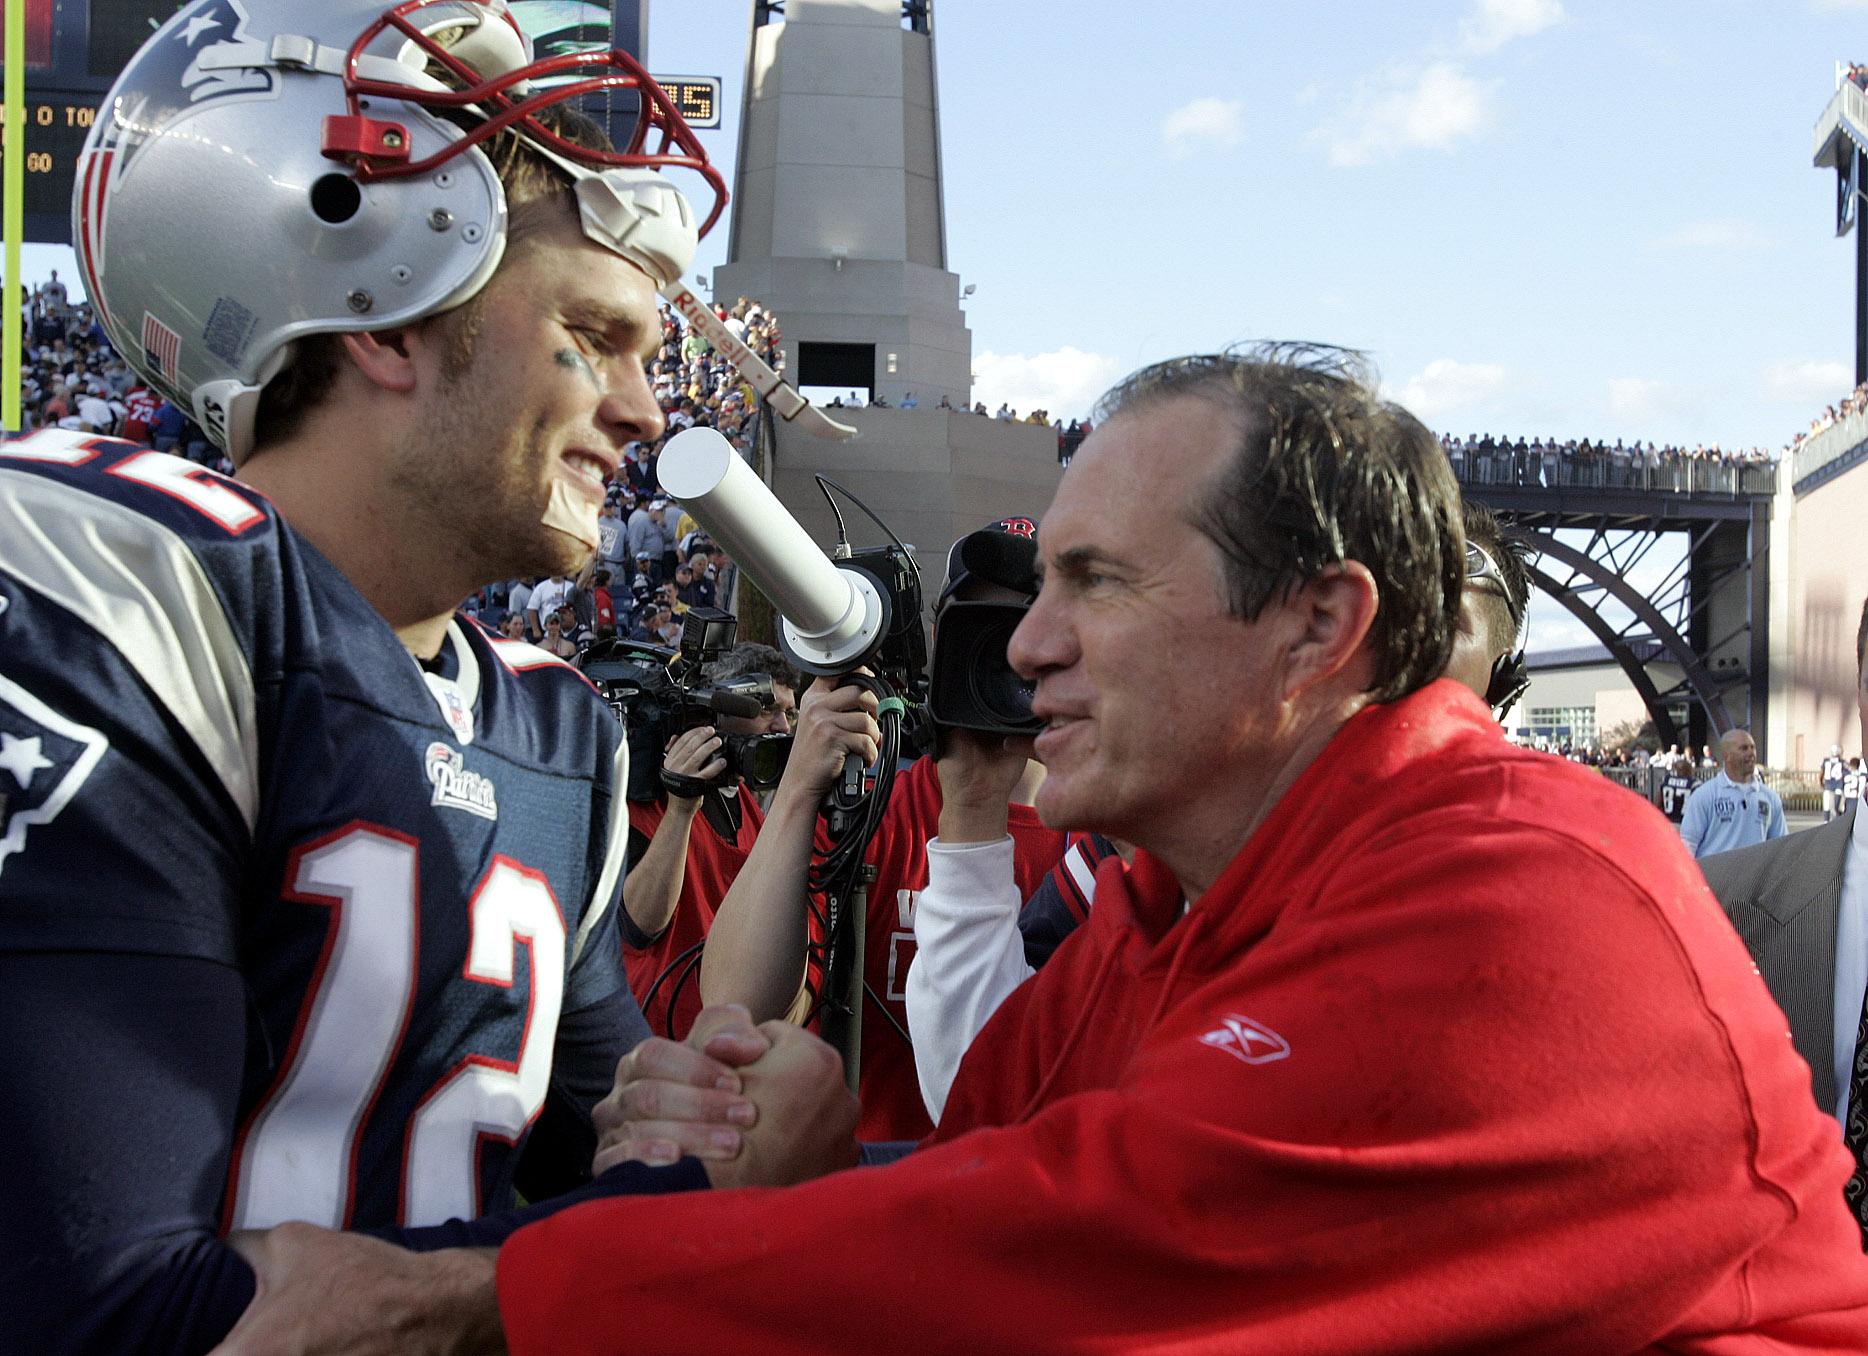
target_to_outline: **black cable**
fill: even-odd
[[[691,955],[671,989],[664,1028],[667,1038],[671,1040],[680,1039],[675,1030],[676,1013],[682,992],[689,978],[698,973],[703,958],[704,939],[682,954]]]
[[[815,478],[836,520],[837,526],[839,547],[847,548],[848,540],[845,522],[836,500],[830,495],[828,487],[830,483],[824,475],[818,474]]]
[[[639,999],[639,1006],[646,1013],[653,1003],[656,995],[663,984],[675,970],[691,957],[697,955],[705,945],[704,937],[674,957],[651,984],[646,994]],[[671,999],[670,1011],[672,1015],[673,1004]]]
[[[901,539],[858,497],[830,478],[818,472],[815,477],[822,489],[826,486],[833,488],[846,497],[865,513],[890,539],[914,570],[918,580],[920,572],[918,563]],[[841,535],[842,519],[839,513],[838,520]],[[835,503],[831,500],[833,512],[837,511]],[[826,490],[827,501],[829,496]]]
[[[905,1042],[912,1047],[913,1041],[910,1034],[895,1017],[882,997],[873,988],[865,978],[864,986],[865,992],[881,1011],[889,1023]]]

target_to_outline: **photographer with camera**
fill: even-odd
[[[701,977],[706,1004],[742,1003],[758,1021],[783,1015],[806,1020],[821,999],[822,907],[807,885],[813,845],[823,848],[816,810],[841,773],[844,755],[855,751],[868,763],[875,758],[874,697],[858,688],[819,679],[805,699],[796,748],[759,843],[719,910]],[[933,1128],[918,1085],[904,989],[915,953],[915,908],[928,876],[927,849],[941,822],[948,759],[968,757],[970,731],[942,729],[942,754],[901,768],[866,860],[877,872],[867,891],[864,964],[866,994],[858,1091],[864,1109],[858,1135],[873,1142],[918,1139]],[[1001,727],[1021,714],[1029,721],[1029,694],[1006,663],[1004,644],[1035,591],[1035,520],[1012,516],[961,539],[950,551],[947,579],[936,608],[931,713],[943,725],[958,720]],[[1013,871],[1021,899],[1033,892],[1062,855],[1067,836],[1043,826],[1031,804],[1043,779],[1043,766],[1028,759],[1001,803],[1014,847]]]
[[[737,774],[728,777],[730,740],[790,732],[801,678],[793,664],[769,645],[738,643],[704,670],[706,680],[717,688],[750,674],[770,678],[770,700],[756,717],[717,716],[716,722],[683,730],[670,741],[660,765],[659,797],[629,800],[631,864],[624,883],[621,923],[626,970],[653,1032],[681,1039],[700,1009],[699,947],[706,940],[717,908],[752,851],[764,817],[752,788]]]

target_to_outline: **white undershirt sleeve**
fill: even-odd
[[[1016,886],[1014,844],[1009,836],[991,843],[944,846],[937,837],[928,843],[928,882],[915,904],[914,921],[916,952],[905,984],[905,1003],[921,1090],[931,1118],[938,1123],[952,1082],[965,1051],[1007,995],[1035,971],[1026,962],[1017,920],[1022,903]]]

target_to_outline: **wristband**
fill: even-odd
[[[697,776],[672,772],[664,767],[660,772],[661,780],[666,791],[670,796],[687,799],[699,799],[714,783]]]

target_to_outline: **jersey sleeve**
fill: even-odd
[[[186,531],[266,533],[274,521],[224,483],[195,481],[191,464],[108,440],[37,437],[0,445],[0,826],[0,951],[91,950],[235,960],[238,918],[233,886],[244,874],[259,805],[258,703],[244,607],[229,604]],[[117,458],[114,490],[184,516],[181,525],[32,469],[28,451],[41,456]],[[201,493],[222,519],[192,510],[183,493]],[[266,604],[255,592],[242,602],[248,612]]]
[[[251,1269],[218,1239],[218,1206],[225,1178],[241,1069],[245,993],[233,968],[200,959],[35,951],[0,955],[0,1022],[13,1063],[0,1083],[0,1124],[7,1126],[10,1156],[28,1169],[12,1173],[0,1200],[0,1312],[7,1327],[0,1348],[40,1356],[195,1356],[213,1347],[236,1321],[254,1292]]]

